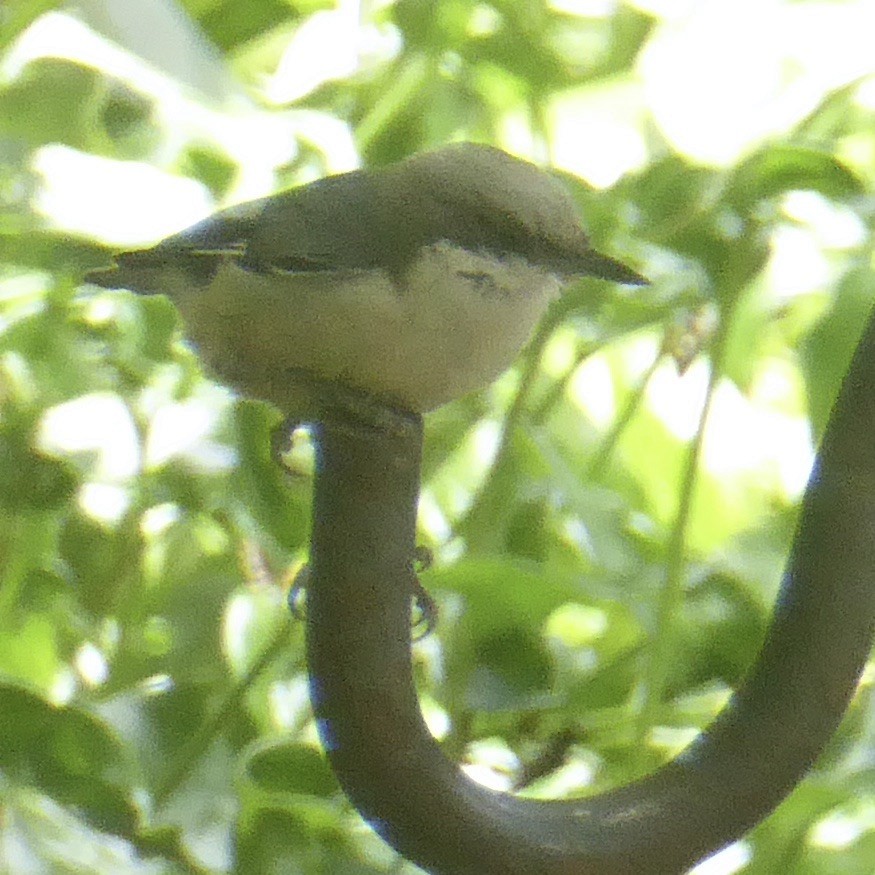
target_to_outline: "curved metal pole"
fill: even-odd
[[[673,875],[735,839],[764,818],[804,775],[839,724],[870,650],[875,624],[875,317],[867,327],[837,401],[804,500],[799,526],[768,637],[746,682],[710,728],[676,760],[645,779],[597,797],[566,801],[538,801],[495,792],[474,783],[443,755],[422,721],[412,677],[410,650],[410,586],[421,447],[421,420],[411,420],[409,433],[391,435],[336,425],[319,426],[311,576],[308,592],[308,653],[313,703],[330,761],[347,795],[376,830],[404,856],[431,872],[449,875],[526,873],[530,875]]]

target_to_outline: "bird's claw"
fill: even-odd
[[[424,626],[423,630],[415,634],[415,640],[421,640],[429,636],[436,628],[438,617],[438,606],[434,599],[422,585],[416,573],[415,566],[421,570],[430,566],[432,559],[431,552],[426,548],[417,546],[411,570],[412,584],[412,594],[415,600],[418,614],[413,624],[415,631]],[[295,576],[287,598],[290,611],[297,620],[305,619],[304,607],[305,593],[310,577],[310,565],[304,565]]]
[[[310,566],[305,564],[301,568],[295,576],[287,598],[289,609],[293,617],[297,620],[304,620],[305,616],[303,608],[306,593],[306,589],[309,582],[310,574]]]
[[[287,469],[287,465],[284,457],[292,450],[296,430],[304,425],[299,416],[288,416],[272,430],[270,440],[272,461],[282,468]]]

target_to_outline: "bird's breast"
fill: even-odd
[[[367,391],[412,411],[424,412],[490,383],[514,360],[548,305],[561,289],[558,279],[520,260],[467,252],[446,242],[424,248],[399,276],[383,270],[263,274],[246,271],[231,263],[224,265],[209,288],[175,296],[190,335],[213,374],[248,395],[270,401],[288,413],[295,402],[294,373],[302,370]]]

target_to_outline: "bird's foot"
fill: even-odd
[[[411,572],[412,581],[411,585],[412,595],[415,600],[418,614],[413,624],[415,630],[425,627],[414,636],[418,641],[431,634],[437,625],[438,615],[438,608],[434,599],[423,586],[418,578],[417,570],[426,570],[432,562],[432,552],[427,548],[418,546],[415,551]],[[295,576],[288,597],[289,610],[296,619],[301,620],[305,618],[304,606],[306,590],[311,574],[309,565],[304,565]]]
[[[335,381],[324,379],[302,370],[295,370],[286,374],[286,378],[295,388],[296,409],[294,417],[298,424],[316,424],[324,422],[335,426],[340,425],[357,426],[380,431],[395,436],[405,436],[418,427],[420,416],[401,407],[390,399]]]
[[[421,426],[421,418],[418,414],[405,410],[378,396],[338,383],[321,379],[297,370],[290,377],[296,387],[294,408],[274,430],[271,437],[271,454],[274,461],[281,466],[285,466],[285,457],[291,450],[296,430],[313,425],[325,424],[333,428],[344,428],[366,437],[385,435],[392,438],[410,438]]]
[[[282,422],[271,431],[271,459],[279,466],[284,469],[288,468],[285,457],[292,449],[296,430],[305,426],[298,415],[284,417]]]

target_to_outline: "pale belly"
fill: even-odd
[[[247,395],[272,402],[285,412],[293,414],[301,399],[295,375],[301,371],[374,394],[411,411],[424,412],[488,384],[510,365],[526,342],[552,299],[560,293],[558,279],[521,262],[498,262],[442,244],[432,248],[398,289],[383,271],[348,272],[340,281],[336,274],[256,274],[227,263],[208,289],[178,291],[173,296],[182,314],[187,332],[213,374]]]

